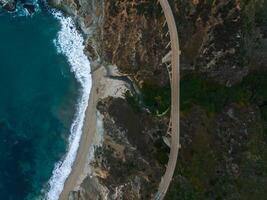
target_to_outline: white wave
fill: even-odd
[[[61,29],[58,34],[57,39],[53,40],[56,46],[59,53],[64,54],[67,58],[71,66],[71,70],[74,74],[81,86],[81,95],[77,106],[77,110],[73,122],[71,126],[69,140],[69,145],[67,153],[63,160],[56,164],[54,169],[53,174],[48,183],[49,185],[49,189],[45,196],[44,200],[55,200],[59,199],[59,197],[64,187],[65,182],[71,172],[72,166],[75,160],[77,153],[80,141],[86,110],[88,103],[91,87],[90,63],[87,57],[84,53],[84,40],[81,34],[77,30],[73,21],[70,17],[64,17],[62,13],[58,11],[52,10],[52,14],[60,21],[61,25]]]

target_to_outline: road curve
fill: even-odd
[[[171,117],[172,121],[171,126],[172,130],[171,135],[171,144],[168,164],[166,170],[165,174],[162,178],[158,191],[154,199],[158,200],[162,200],[165,196],[171,182],[176,166],[177,159],[180,146],[180,135],[179,126],[180,116],[179,112],[180,108],[180,96],[179,92],[180,84],[180,51],[178,35],[177,29],[174,17],[170,6],[167,0],[158,0],[163,10],[167,23],[170,36],[172,57],[171,58],[172,71],[171,86]]]
[[[171,97],[172,101],[171,106],[171,117],[172,121],[171,126],[172,130],[171,135],[171,143],[169,159],[165,174],[162,178],[159,188],[154,200],[160,200],[164,199],[164,198],[172,179],[176,165],[180,143],[179,120],[180,116],[179,112],[180,108],[180,98],[179,94],[180,82],[180,52],[178,36],[177,30],[175,22],[171,8],[167,0],[158,0],[162,8],[167,22],[170,35],[171,45],[171,52],[172,50],[171,59],[172,70],[171,87]],[[77,156],[70,175],[66,181],[62,192],[59,199],[62,200],[67,200],[69,192],[73,190],[76,185],[79,178],[79,174],[83,171],[84,163],[86,163],[87,156],[89,153],[89,148],[95,130],[91,130],[94,125],[90,126],[93,122],[95,124],[96,117],[93,113],[96,113],[96,104],[95,100],[93,100],[96,94],[96,86],[94,86],[97,82],[98,77],[94,77],[93,73],[93,87],[90,96],[90,100],[89,105],[87,111],[87,116],[90,116],[90,120],[86,118],[90,122],[85,122],[84,132],[86,132],[86,134],[83,133],[77,154]],[[89,111],[93,112],[90,115]]]

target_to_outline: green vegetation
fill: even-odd
[[[109,12],[112,17],[116,17],[120,12],[120,2],[116,0],[110,0]]]
[[[124,95],[126,99],[126,100],[131,106],[136,113],[137,111],[137,113],[141,111],[141,108],[138,96],[133,95],[129,90],[127,90]]]
[[[191,74],[187,75],[182,78],[180,91],[181,95],[181,111],[189,111],[193,105],[198,105],[204,108],[209,113],[219,113],[227,105],[231,103],[236,103],[242,105],[256,104],[261,107],[263,115],[267,120],[267,72],[256,72],[246,77],[241,83],[231,87],[227,87],[198,74]],[[125,94],[127,101],[137,112],[141,110],[142,106],[144,106],[150,110],[153,114],[158,115],[169,109],[171,104],[171,90],[169,84],[163,87],[159,87],[151,85],[145,84],[141,90],[142,94],[142,102],[138,97],[133,95],[128,91]]]
[[[234,86],[230,87],[217,83],[206,77],[198,74],[190,74],[183,77],[181,81],[181,110],[186,116],[196,104],[201,109],[205,115],[204,119],[200,119],[203,116],[197,116],[201,125],[197,126],[196,133],[191,133],[186,137],[192,142],[187,146],[182,148],[179,153],[179,157],[173,181],[165,199],[174,200],[235,199],[249,200],[254,199],[263,199],[267,193],[267,174],[267,70],[260,69],[259,71],[250,72],[248,76],[244,78],[242,82]],[[256,114],[259,108],[261,119],[256,119],[254,124],[249,125],[248,136],[241,140],[236,140],[243,148],[233,149],[234,154],[229,156],[227,150],[229,141],[222,143],[223,137],[219,138],[214,128],[215,123],[220,123],[215,118],[222,112],[224,108],[232,103],[241,108],[254,106]],[[242,12],[242,35],[241,54],[240,63],[249,65],[255,49],[255,26],[262,26],[262,24],[267,24],[267,1],[255,0],[246,0],[241,2]],[[143,95],[143,103],[153,114],[157,115],[167,110],[170,106],[170,87],[157,88],[146,84],[142,90]],[[157,141],[155,145],[158,150],[156,154],[158,161],[162,164],[167,162],[167,151],[161,143],[163,141]],[[229,168],[234,167],[226,164],[226,158],[235,158],[235,163],[237,166],[237,175],[233,174]],[[136,97],[129,95],[128,101],[138,111],[142,106]],[[183,19],[179,16],[176,21],[184,26],[179,26],[181,31],[189,22]],[[188,1],[181,1],[179,13],[184,12],[182,4],[189,4]],[[243,135],[235,135],[229,137],[238,137]],[[216,1],[205,1],[211,4]],[[245,116],[248,113],[238,113]],[[265,6],[259,7],[260,4]]]
[[[209,5],[214,6],[216,2],[216,0],[206,0],[206,1]]]
[[[256,27],[264,25],[266,26],[267,22],[267,1],[265,0],[243,0],[245,1],[240,1],[241,3],[241,8],[242,30],[242,38],[241,51],[243,59],[244,64],[249,64],[250,58],[252,58],[256,48],[260,45],[261,42],[257,41],[258,40],[257,36],[258,36],[257,32],[258,30]]]
[[[221,111],[223,107],[231,102],[247,103],[249,97],[249,93],[245,87],[240,86],[229,88],[223,85],[221,85],[205,78],[205,77],[198,75],[189,75],[184,77],[181,81],[181,111],[186,111],[190,109],[194,105],[199,105],[205,108],[209,112],[217,112]]]
[[[196,135],[189,137],[193,140],[189,147],[181,149],[173,183],[169,190],[166,199],[174,200],[215,199],[260,199],[267,193],[266,188],[260,185],[267,185],[267,128],[267,72],[255,72],[249,75],[239,84],[230,88],[223,86],[196,74],[184,77],[181,81],[181,109],[185,112],[190,111],[193,105],[201,106],[206,111],[206,117],[198,116],[201,124],[202,124],[198,130]],[[211,113],[215,114],[221,111],[227,105],[233,103],[237,104],[242,107],[252,105],[257,106],[260,110],[262,119],[251,125],[250,134],[248,138],[242,141],[243,148],[236,150],[235,157],[238,161],[239,170],[240,172],[239,176],[234,176],[224,168],[224,156],[228,154],[224,149],[226,144],[222,144],[214,134],[212,127],[214,115],[207,115]]]
[[[158,5],[160,4],[157,4],[157,0],[150,0],[150,1],[137,4],[137,14],[140,15],[145,15],[143,16],[148,17],[152,18],[151,17],[155,18],[155,17],[157,18],[161,16],[162,16],[161,10],[163,9]]]
[[[267,78],[266,80],[267,72],[256,72],[248,76],[239,84],[232,87],[227,87],[223,85],[214,82],[202,76],[198,75],[189,75],[185,77],[181,80],[181,111],[187,111],[194,105],[198,105],[203,107],[209,112],[220,112],[225,106],[231,103],[236,103],[244,105],[255,104],[261,106],[267,99]]]
[[[256,15],[255,19],[256,18],[255,20],[257,25],[261,25],[259,26],[266,25],[267,23],[267,1],[263,1],[265,2],[262,2],[262,6],[259,7],[256,11]]]
[[[168,109],[170,108],[171,102],[171,92],[170,85],[168,84],[163,87],[157,87],[153,85],[151,85],[145,84],[141,90],[143,95],[143,101],[146,107],[148,107],[151,112],[158,115],[164,112]]]
[[[171,94],[170,85],[168,84],[163,87],[159,87],[152,85],[148,84],[144,84],[141,90],[142,95],[142,99],[140,99],[136,96],[132,95],[128,90],[125,94],[126,99],[128,102],[136,112],[138,112],[144,107],[150,110],[151,113],[158,116],[162,114],[167,112],[171,105]]]
[[[163,165],[166,165],[168,163],[169,155],[168,157],[169,152],[169,148],[167,147],[162,139],[157,139],[159,140],[155,141],[154,147],[155,146],[157,150],[155,153],[155,156],[159,163]]]

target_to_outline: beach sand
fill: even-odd
[[[76,188],[81,175],[84,171],[88,162],[90,146],[92,145],[93,139],[96,132],[96,110],[97,102],[99,98],[98,91],[99,85],[99,81],[96,81],[100,79],[102,75],[96,71],[92,74],[92,87],[90,95],[89,102],[86,112],[86,117],[84,123],[83,129],[83,133],[81,137],[80,143],[75,161],[72,167],[72,171],[71,173],[65,182],[63,191],[60,196],[59,200],[67,200],[68,198],[69,193],[75,189]]]
[[[92,77],[92,87],[90,95],[89,102],[86,112],[86,117],[83,128],[83,133],[81,137],[80,143],[76,158],[72,168],[72,172],[71,173],[65,182],[63,191],[60,196],[59,200],[68,200],[68,196],[71,191],[77,190],[85,177],[89,175],[90,167],[89,162],[90,162],[89,157],[91,148],[94,144],[94,138],[96,137],[97,129],[96,131],[97,124],[96,126],[97,120],[97,104],[100,99],[110,96],[117,97],[121,97],[126,89],[125,84],[123,81],[116,80],[110,79],[106,77],[106,69],[102,66],[93,72]]]

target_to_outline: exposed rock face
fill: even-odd
[[[22,4],[21,5],[29,14],[33,14],[35,11],[35,7],[34,3],[27,2],[22,0],[0,0],[0,7],[9,12],[14,12],[16,11],[18,2]]]
[[[160,178],[163,173],[162,167],[155,160],[154,155],[156,151],[154,144],[153,134],[163,131],[160,125],[146,116],[136,114],[124,99],[111,97],[99,102],[98,110],[103,114],[105,131],[104,136],[104,143],[102,148],[97,150],[97,159],[95,160],[94,167],[104,173],[99,175],[101,182],[109,189],[110,193],[109,199],[137,199],[144,198],[149,199],[154,193],[160,180]]]
[[[255,17],[260,8],[267,7],[266,1],[262,0],[253,1],[225,0],[206,1],[202,0],[170,0],[177,23],[182,54],[181,121],[181,149],[174,181],[165,199],[261,199],[267,190],[261,185],[266,185],[266,173],[267,145],[266,136],[267,96],[261,88],[266,88],[267,83],[260,73],[267,74],[264,68],[267,64],[266,21]],[[88,1],[80,0],[63,0],[54,3],[75,17],[79,25],[88,37],[86,50],[92,61],[94,70],[100,65],[117,66],[120,73],[128,75],[139,88],[144,97],[141,103],[132,98],[128,99],[109,97],[101,100],[97,107],[104,117],[105,132],[103,146],[97,150],[95,162],[91,166],[94,172],[94,177],[88,176],[79,189],[70,195],[71,199],[134,199],[149,199],[156,190],[163,172],[168,150],[161,137],[165,134],[169,118],[168,113],[152,115],[153,111],[147,112],[148,108],[157,107],[164,99],[161,94],[168,90],[158,90],[168,84],[168,75],[166,69],[161,64],[161,58],[169,51],[165,49],[169,39],[165,36],[166,29],[162,28],[164,20],[156,1],[142,0],[119,1],[115,0]],[[147,85],[156,87],[145,90]],[[183,82],[188,73],[190,78]],[[125,113],[132,121],[126,120]]]
[[[102,186],[101,186],[95,178],[88,177],[84,179],[78,191],[72,191],[69,196],[69,200],[100,200],[105,199],[106,196],[104,195],[106,191],[105,192]]]
[[[49,2],[52,6],[56,7],[73,16],[77,22],[77,25],[81,28],[84,33],[88,35],[93,34],[100,34],[101,28],[103,20],[104,12],[103,14],[104,7],[103,0],[92,0],[88,1],[80,0],[50,0]]]
[[[169,150],[162,140],[162,136],[166,134],[169,120],[168,111],[160,117],[156,117],[143,108],[135,110],[129,102],[124,98],[108,97],[99,101],[98,105],[98,109],[104,117],[104,139],[102,147],[97,148],[95,155],[95,160],[91,165],[92,174],[87,176],[78,190],[71,193],[69,199],[77,200],[100,199],[126,199],[130,200],[143,199],[150,199],[156,192],[162,176],[165,170],[164,164],[168,158],[166,154],[158,154],[158,145],[165,153]],[[115,66],[124,77],[116,77],[127,82],[131,80],[135,83],[131,88],[139,87],[141,90],[143,85],[153,85],[162,87],[168,84],[169,80],[166,68],[161,63],[162,56],[167,52],[164,48],[168,42],[162,29],[164,18],[160,12],[157,4],[148,0],[142,1],[137,0],[125,1],[112,1],[108,0],[100,1],[96,0],[88,1],[78,0],[74,1],[68,0],[50,2],[53,6],[58,7],[73,16],[76,20],[78,25],[86,35],[87,39],[86,52],[91,60],[93,71],[98,69],[99,66],[104,66],[109,71],[111,66]]]
[[[117,65],[121,73],[130,74],[141,87],[143,82],[144,82],[156,85],[165,85],[169,81],[165,65],[161,65],[161,60],[168,51],[165,47],[169,42],[167,37],[164,37],[165,34],[162,25],[165,19],[161,12],[161,8],[155,1],[147,0],[141,0],[115,1],[105,0],[105,17],[103,35],[103,53],[104,59],[113,64]]]
[[[102,147],[97,148],[94,162],[90,165],[93,174],[85,179],[81,185],[79,190],[70,194],[70,198],[75,200],[79,199],[83,200],[98,199],[126,199],[130,200],[137,199],[151,199],[156,191],[162,175],[164,173],[164,169],[155,158],[158,149],[153,144],[160,140],[160,133],[165,133],[165,124],[159,124],[157,120],[154,120],[147,116],[147,114],[140,115],[134,112],[125,99],[121,98],[108,97],[99,102],[98,109],[103,116],[104,124],[104,139]]]

